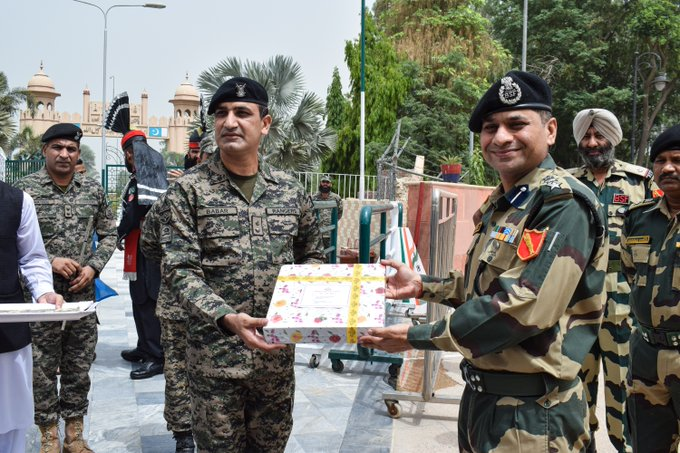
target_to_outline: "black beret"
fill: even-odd
[[[68,123],[58,123],[48,128],[42,136],[41,141],[42,143],[46,143],[52,140],[61,138],[75,141],[79,143],[83,133],[81,129],[74,124]]]
[[[655,159],[661,152],[675,150],[680,150],[680,124],[678,124],[669,128],[658,136],[652,145],[650,153],[650,161],[654,161]]]
[[[478,102],[469,120],[469,128],[472,132],[481,133],[483,120],[489,115],[498,112],[513,110],[528,109],[552,111],[552,96],[551,91],[545,80],[532,73],[519,71],[510,71],[502,78],[491,86]]]
[[[268,96],[265,88],[259,83],[251,79],[243,77],[234,77],[223,83],[214,94],[208,108],[208,114],[213,114],[219,104],[223,102],[246,102],[258,104],[267,107],[268,103]]]

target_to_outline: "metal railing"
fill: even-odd
[[[360,175],[329,173],[307,172],[294,172],[294,174],[309,194],[313,194],[317,192],[321,178],[325,175],[329,176],[332,181],[332,191],[338,194],[342,198],[358,198]],[[376,175],[364,175],[365,199],[377,199],[378,182]]]
[[[5,182],[11,185],[20,179],[41,169],[45,163],[44,158],[39,160],[5,160],[5,169],[4,182]]]

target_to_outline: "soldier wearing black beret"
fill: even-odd
[[[653,142],[650,153],[650,161],[653,163],[658,155],[663,151],[680,150],[680,124],[671,127],[658,136],[656,140]]]
[[[557,167],[548,150],[555,142],[557,123],[551,116],[552,98],[547,82],[533,74],[513,70],[491,86],[480,100],[469,119],[469,128],[479,133],[484,160],[498,172],[501,182],[474,216],[476,222],[474,242],[467,255],[465,274],[456,273],[445,279],[419,275],[402,262],[382,261],[398,271],[387,279],[386,297],[391,299],[420,298],[456,308],[447,318],[431,324],[405,324],[373,329],[359,340],[364,346],[395,352],[414,349],[458,351],[463,357],[461,372],[466,382],[458,418],[458,441],[460,451],[584,451],[591,441],[586,421],[587,406],[579,373],[583,360],[597,337],[605,299],[604,284],[607,256],[601,209],[593,193],[565,170]]]
[[[208,114],[213,115],[218,105],[223,102],[243,102],[254,103],[266,108],[268,105],[268,95],[265,88],[259,83],[251,79],[243,77],[233,77],[221,85],[215,93],[212,98],[208,108]]]
[[[41,143],[46,144],[51,140],[61,138],[71,140],[79,144],[83,134],[81,129],[74,124],[68,123],[60,123],[54,125],[46,130],[41,139]]]

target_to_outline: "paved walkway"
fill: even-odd
[[[390,419],[381,393],[393,390],[387,384],[387,364],[347,361],[342,373],[333,373],[326,351],[316,351],[299,347],[296,358],[296,388],[293,431],[285,453],[361,452],[366,453],[404,453],[428,451],[457,451],[456,430],[458,405],[401,402],[402,417],[397,420]],[[164,393],[164,377],[159,375],[145,380],[131,381],[128,376],[134,366],[120,358],[120,351],[136,345],[136,335],[126,280],[122,280],[122,252],[117,251],[101,275],[104,281],[118,291],[119,295],[103,301],[97,310],[100,322],[97,356],[91,371],[90,409],[85,421],[85,435],[93,449],[99,453],[174,453],[174,442],[163,420]],[[448,376],[460,382],[455,356],[449,356],[442,362]],[[39,449],[39,431],[35,426],[29,433],[27,453],[37,453]],[[322,352],[321,365],[313,370],[308,365],[311,352]],[[438,395],[455,395],[461,391],[461,384],[439,391]],[[607,439],[598,437],[598,450],[603,453],[609,452]]]

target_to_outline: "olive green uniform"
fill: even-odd
[[[461,403],[458,427],[460,450],[466,452],[583,451],[590,442],[585,394],[578,375],[582,361],[597,337],[605,298],[604,285],[606,270],[606,237],[599,204],[592,193],[564,170],[557,167],[550,155],[505,193],[499,185],[480,209],[481,218],[469,249],[465,275],[455,272],[449,279],[423,278],[423,299],[456,307],[452,315],[436,323],[410,327],[408,341],[418,349],[457,350],[465,357],[461,367],[467,383]]]

